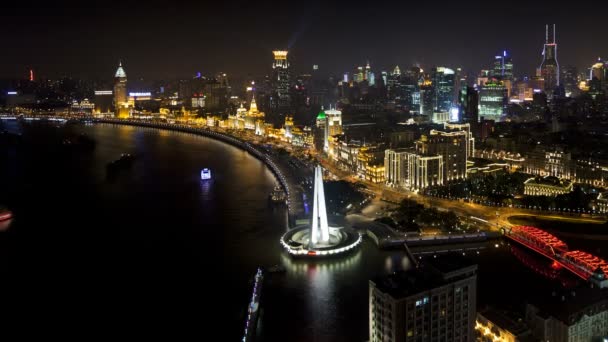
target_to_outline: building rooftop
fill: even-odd
[[[560,179],[556,177],[552,176],[547,176],[543,177],[536,177],[530,178],[524,182],[526,183],[524,184],[532,184],[547,185],[561,187],[567,187],[571,185],[571,181],[564,179]]]
[[[371,280],[380,291],[390,294],[392,297],[397,299],[404,298],[442,286],[454,281],[467,278],[474,275],[478,266],[468,259],[461,256],[449,256],[445,255],[422,263],[419,267],[404,271],[396,272],[389,275],[375,278]]]
[[[127,77],[125,72],[122,66],[122,63],[119,63],[119,68],[118,66],[117,70],[115,74],[115,77],[120,78],[125,78]]]
[[[522,317],[514,317],[513,318],[514,314],[509,312],[499,311],[492,308],[485,308],[487,309],[479,310],[479,314],[496,325],[502,329],[506,330],[516,336],[520,336],[529,333],[529,329]]]
[[[577,322],[585,315],[593,315],[608,310],[608,289],[602,289],[583,286],[575,289],[549,292],[543,296],[537,296],[530,300],[530,304],[536,307],[540,310],[538,315],[542,317],[553,317],[570,326]]]

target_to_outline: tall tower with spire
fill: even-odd
[[[559,65],[557,61],[557,48],[556,39],[555,24],[550,25],[546,25],[546,38],[543,50],[543,60],[540,67],[541,75],[544,79],[544,89],[547,94],[553,94],[554,89],[559,85]]]
[[[310,242],[313,247],[329,243],[329,228],[326,207],[322,175],[322,168],[316,165],[315,169],[314,188],[313,211],[312,223],[310,235]]]
[[[127,76],[120,61],[117,69],[115,74],[114,91],[114,98],[115,116],[123,118],[129,116],[128,111],[127,81]]]

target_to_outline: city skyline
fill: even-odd
[[[5,32],[0,65],[0,271],[7,276],[8,328],[50,335],[171,336],[185,335],[225,341],[367,341],[371,342],[608,341],[608,82],[608,47],[603,36],[608,24],[592,16],[605,8],[582,2],[568,5],[547,2],[421,3],[220,2],[208,3],[170,2],[71,4],[61,2],[37,6],[15,3],[0,9],[0,28]]]
[[[608,56],[608,50],[598,42],[593,33],[607,30],[606,24],[582,19],[574,14],[563,13],[542,3],[534,3],[522,11],[504,12],[504,23],[492,21],[497,10],[492,5],[461,7],[443,5],[446,11],[436,12],[428,5],[419,5],[415,15],[408,15],[412,10],[385,3],[363,11],[344,6],[324,4],[291,5],[278,8],[270,4],[214,5],[202,12],[196,5],[151,6],[144,9],[128,5],[119,6],[120,10],[108,3],[104,7],[34,8],[12,5],[5,9],[0,26],[7,32],[6,45],[16,47],[8,51],[0,68],[0,78],[26,78],[32,68],[38,77],[55,78],[63,76],[104,79],[110,69],[121,59],[136,78],[165,79],[190,77],[198,72],[208,75],[221,71],[238,78],[257,77],[271,73],[272,50],[288,49],[292,66],[297,73],[311,73],[313,65],[318,65],[321,75],[332,73],[338,77],[370,61],[373,69],[391,71],[397,65],[404,69],[411,65],[459,67],[472,72],[490,68],[493,57],[506,49],[513,58],[515,76],[533,75],[541,63],[545,24],[556,24],[560,65],[573,65],[579,68],[588,67],[599,56]],[[241,63],[244,55],[247,63]]]

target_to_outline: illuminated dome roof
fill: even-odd
[[[326,114],[325,114],[324,110],[321,110],[318,115],[317,118],[317,120],[321,119],[325,119],[326,118]]]
[[[115,77],[119,78],[125,78],[127,77],[125,72],[122,66],[122,64],[120,61],[119,66],[115,74]]]

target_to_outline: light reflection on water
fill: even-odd
[[[296,276],[301,276],[305,275],[309,280],[315,280],[315,278],[338,272],[350,271],[357,268],[361,260],[361,251],[359,250],[355,252],[335,259],[317,260],[294,259],[283,252],[281,256],[281,262],[286,269],[289,275]]]
[[[412,266],[411,262],[407,256],[403,254],[404,255],[396,254],[386,256],[385,263],[385,269],[386,273],[392,273],[401,270],[409,270]]]
[[[213,181],[214,180],[211,179],[207,180],[200,180],[201,193],[202,197],[203,200],[207,201],[212,199],[211,193],[212,191]]]

